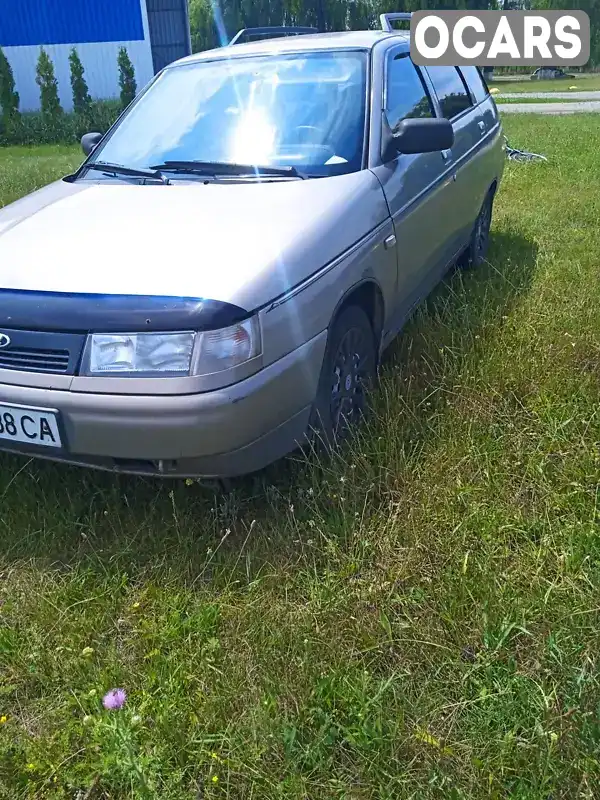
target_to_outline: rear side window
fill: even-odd
[[[486,99],[489,94],[488,88],[479,70],[476,66],[461,66],[460,70],[470,89],[476,103],[479,103]]]
[[[441,106],[443,116],[450,120],[462,113],[471,106],[471,101],[463,78],[455,67],[437,66],[428,66],[427,71],[430,77]]]
[[[402,120],[407,118],[434,117],[433,108],[429,96],[420,75],[406,52],[390,55],[387,66],[385,109],[390,128],[395,131]]]

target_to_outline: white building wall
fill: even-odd
[[[145,2],[141,3],[144,32],[144,40],[116,42],[102,42],[43,45],[54,65],[62,108],[68,111],[72,110],[72,94],[70,82],[70,70],[68,58],[71,49],[75,47],[80,57],[85,70],[85,77],[92,99],[108,99],[118,97],[119,91],[117,58],[120,47],[125,46],[134,66],[138,92],[152,79],[154,74],[146,6]],[[30,46],[4,47],[3,50],[12,68],[15,80],[15,87],[20,96],[20,111],[40,110],[39,88],[36,83],[36,67],[41,45]]]

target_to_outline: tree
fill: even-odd
[[[189,0],[189,8],[190,28],[192,44],[192,50],[195,52],[206,50],[218,46],[218,42],[213,10],[210,4],[207,0]]]
[[[72,89],[73,105],[75,113],[83,117],[89,117],[91,111],[92,101],[84,75],[84,68],[76,49],[73,47],[69,54],[70,74],[70,80]]]
[[[125,47],[119,48],[118,59],[120,96],[122,107],[125,108],[132,102],[135,97],[137,90],[134,67],[132,63]]]
[[[63,116],[63,110],[60,104],[58,92],[58,84],[55,75],[53,63],[44,48],[41,47],[36,69],[36,82],[40,89],[40,102],[42,115],[49,121],[55,121]]]
[[[19,95],[15,90],[15,83],[11,65],[0,47],[0,107],[2,114],[2,119],[5,124],[9,120],[14,117],[19,113]]]
[[[531,6],[533,10],[560,10],[564,11],[575,10],[586,11],[590,19],[590,25],[591,43],[590,58],[587,67],[592,67],[600,65],[600,2],[597,0],[531,0]],[[567,68],[569,72],[572,68]]]
[[[514,8],[520,9],[529,8],[559,9],[578,8],[589,13],[591,24],[591,52],[590,65],[600,63],[600,0],[220,0],[219,4],[211,0],[188,0],[192,48],[194,52],[221,46],[227,43],[239,29],[248,27],[290,25],[306,25],[315,26],[326,31],[379,28],[379,15],[384,12],[427,10],[492,10]]]

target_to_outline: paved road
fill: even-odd
[[[498,103],[498,109],[503,113],[525,113],[534,114],[557,115],[579,113],[600,112],[600,100],[595,101],[559,103],[561,102],[535,103],[512,103],[506,104]]]
[[[552,99],[561,100],[569,99],[585,101],[589,101],[600,100],[600,91],[573,91],[569,92],[539,92],[499,93],[494,95],[495,99],[498,100],[509,98],[539,99],[548,100]]]

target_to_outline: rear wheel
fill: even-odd
[[[329,334],[316,400],[311,421],[312,435],[329,447],[344,439],[365,414],[368,391],[376,378],[377,366],[377,351],[375,338],[371,324],[365,312],[357,306],[349,306],[341,312],[334,322]]]
[[[473,229],[468,247],[461,257],[459,261],[460,266],[467,268],[478,268],[485,262],[489,246],[490,232],[492,218],[493,204],[493,191],[490,190],[482,206]]]

